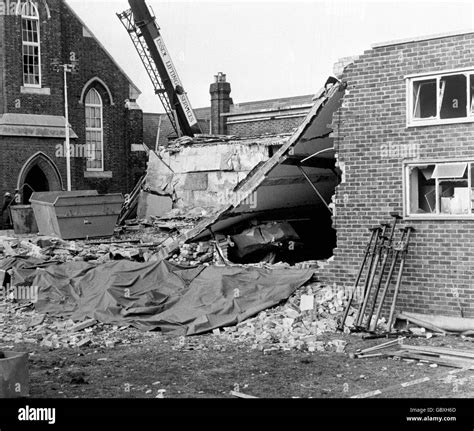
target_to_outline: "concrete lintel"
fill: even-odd
[[[20,89],[21,94],[26,94],[43,95],[47,95],[47,96],[51,95],[51,90],[50,88],[46,88],[28,87],[22,86]]]
[[[85,171],[84,174],[84,178],[93,179],[110,179],[114,176],[113,175],[112,171]]]

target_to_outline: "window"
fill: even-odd
[[[410,78],[408,84],[409,93],[407,98],[408,102],[408,125],[411,126],[474,121],[474,71],[469,71],[448,73],[434,76]]]
[[[96,89],[92,89],[87,93],[85,102],[86,122],[86,130],[87,160],[87,171],[104,171],[103,142],[103,106],[101,97]]]
[[[431,218],[441,217],[446,218],[473,217],[474,213],[473,197],[474,179],[474,161],[449,162],[420,164],[406,164],[405,169],[405,193],[406,199],[405,212],[408,217]]]
[[[40,41],[39,20],[39,16],[37,8],[31,1],[27,1],[22,7],[21,23],[22,29],[22,44],[23,66],[23,81],[25,86],[36,87],[41,87],[41,58]]]

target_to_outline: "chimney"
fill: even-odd
[[[225,135],[227,132],[226,118],[221,116],[221,114],[229,113],[232,100],[230,97],[231,87],[230,83],[226,82],[226,75],[220,72],[215,77],[215,82],[211,84],[210,88],[211,100],[211,134]]]

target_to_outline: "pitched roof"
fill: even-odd
[[[81,24],[92,38],[94,39],[104,52],[111,60],[125,77],[138,93],[138,94],[142,94],[140,90],[128,75],[123,69],[100,41],[94,34],[81,18],[74,10],[71,5],[69,5],[67,1],[63,0],[64,4],[73,15]]]
[[[279,110],[305,106],[309,108],[313,103],[314,95],[299,96],[248,102],[232,105],[230,115],[235,114],[242,115],[269,110]],[[158,128],[160,128],[159,135],[159,145],[163,147],[168,145],[170,137],[172,139],[176,138],[176,134],[167,115],[163,113],[144,113],[143,121],[144,123],[144,142],[150,148],[155,148],[158,134]],[[210,134],[211,107],[201,107],[193,110],[199,122],[203,134]]]
[[[260,101],[245,102],[231,105],[230,114],[241,114],[266,110],[273,110],[288,109],[294,107],[298,107],[305,106],[309,107],[313,105],[314,94],[307,95],[283,98],[272,99]]]

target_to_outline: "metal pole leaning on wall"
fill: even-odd
[[[365,249],[364,256],[357,275],[356,280],[355,280],[350,298],[347,304],[340,324],[337,330],[343,331],[345,323],[347,318],[356,293],[357,289],[365,267],[369,256],[370,255],[373,241],[377,238],[379,228],[370,228],[371,234],[370,239]]]
[[[372,249],[370,253],[370,258],[365,280],[364,286],[362,294],[362,301],[360,305],[354,322],[354,326],[357,327],[360,316],[362,306],[362,302],[363,302],[366,295],[369,281],[378,248],[379,243],[383,235],[383,232],[381,227],[374,228],[375,232],[375,240]]]
[[[399,271],[395,288],[391,307],[390,314],[387,326],[388,332],[392,332],[392,328],[395,310],[396,305],[403,275],[404,268],[408,252],[410,236],[416,230],[412,226],[406,227],[407,232],[406,233],[406,238],[405,243],[401,252],[402,253]]]
[[[392,260],[388,275],[383,289],[382,290],[381,296],[377,310],[375,320],[372,325],[369,329],[373,333],[375,331],[377,323],[380,318],[384,302],[390,285],[392,280],[393,276],[400,254],[403,249],[407,230],[406,228],[401,228],[402,236],[399,244],[393,248],[394,254],[393,252]]]
[[[377,300],[378,295],[381,287],[386,266],[390,255],[392,251],[392,246],[396,228],[398,221],[403,218],[397,213],[393,213],[390,214],[393,219],[393,224],[390,235],[386,243],[382,247],[385,252],[382,264],[381,266],[379,278],[374,291],[372,305],[367,317],[366,330],[371,326],[371,321],[375,308]]]
[[[375,255],[374,263],[369,277],[366,284],[366,289],[364,293],[364,297],[362,305],[359,310],[358,321],[357,319],[356,327],[359,329],[363,329],[362,326],[364,318],[365,312],[370,296],[371,290],[377,271],[383,250],[383,246],[388,239],[386,235],[388,229],[391,225],[384,223],[380,224],[383,228],[382,233],[379,238],[380,238]]]

